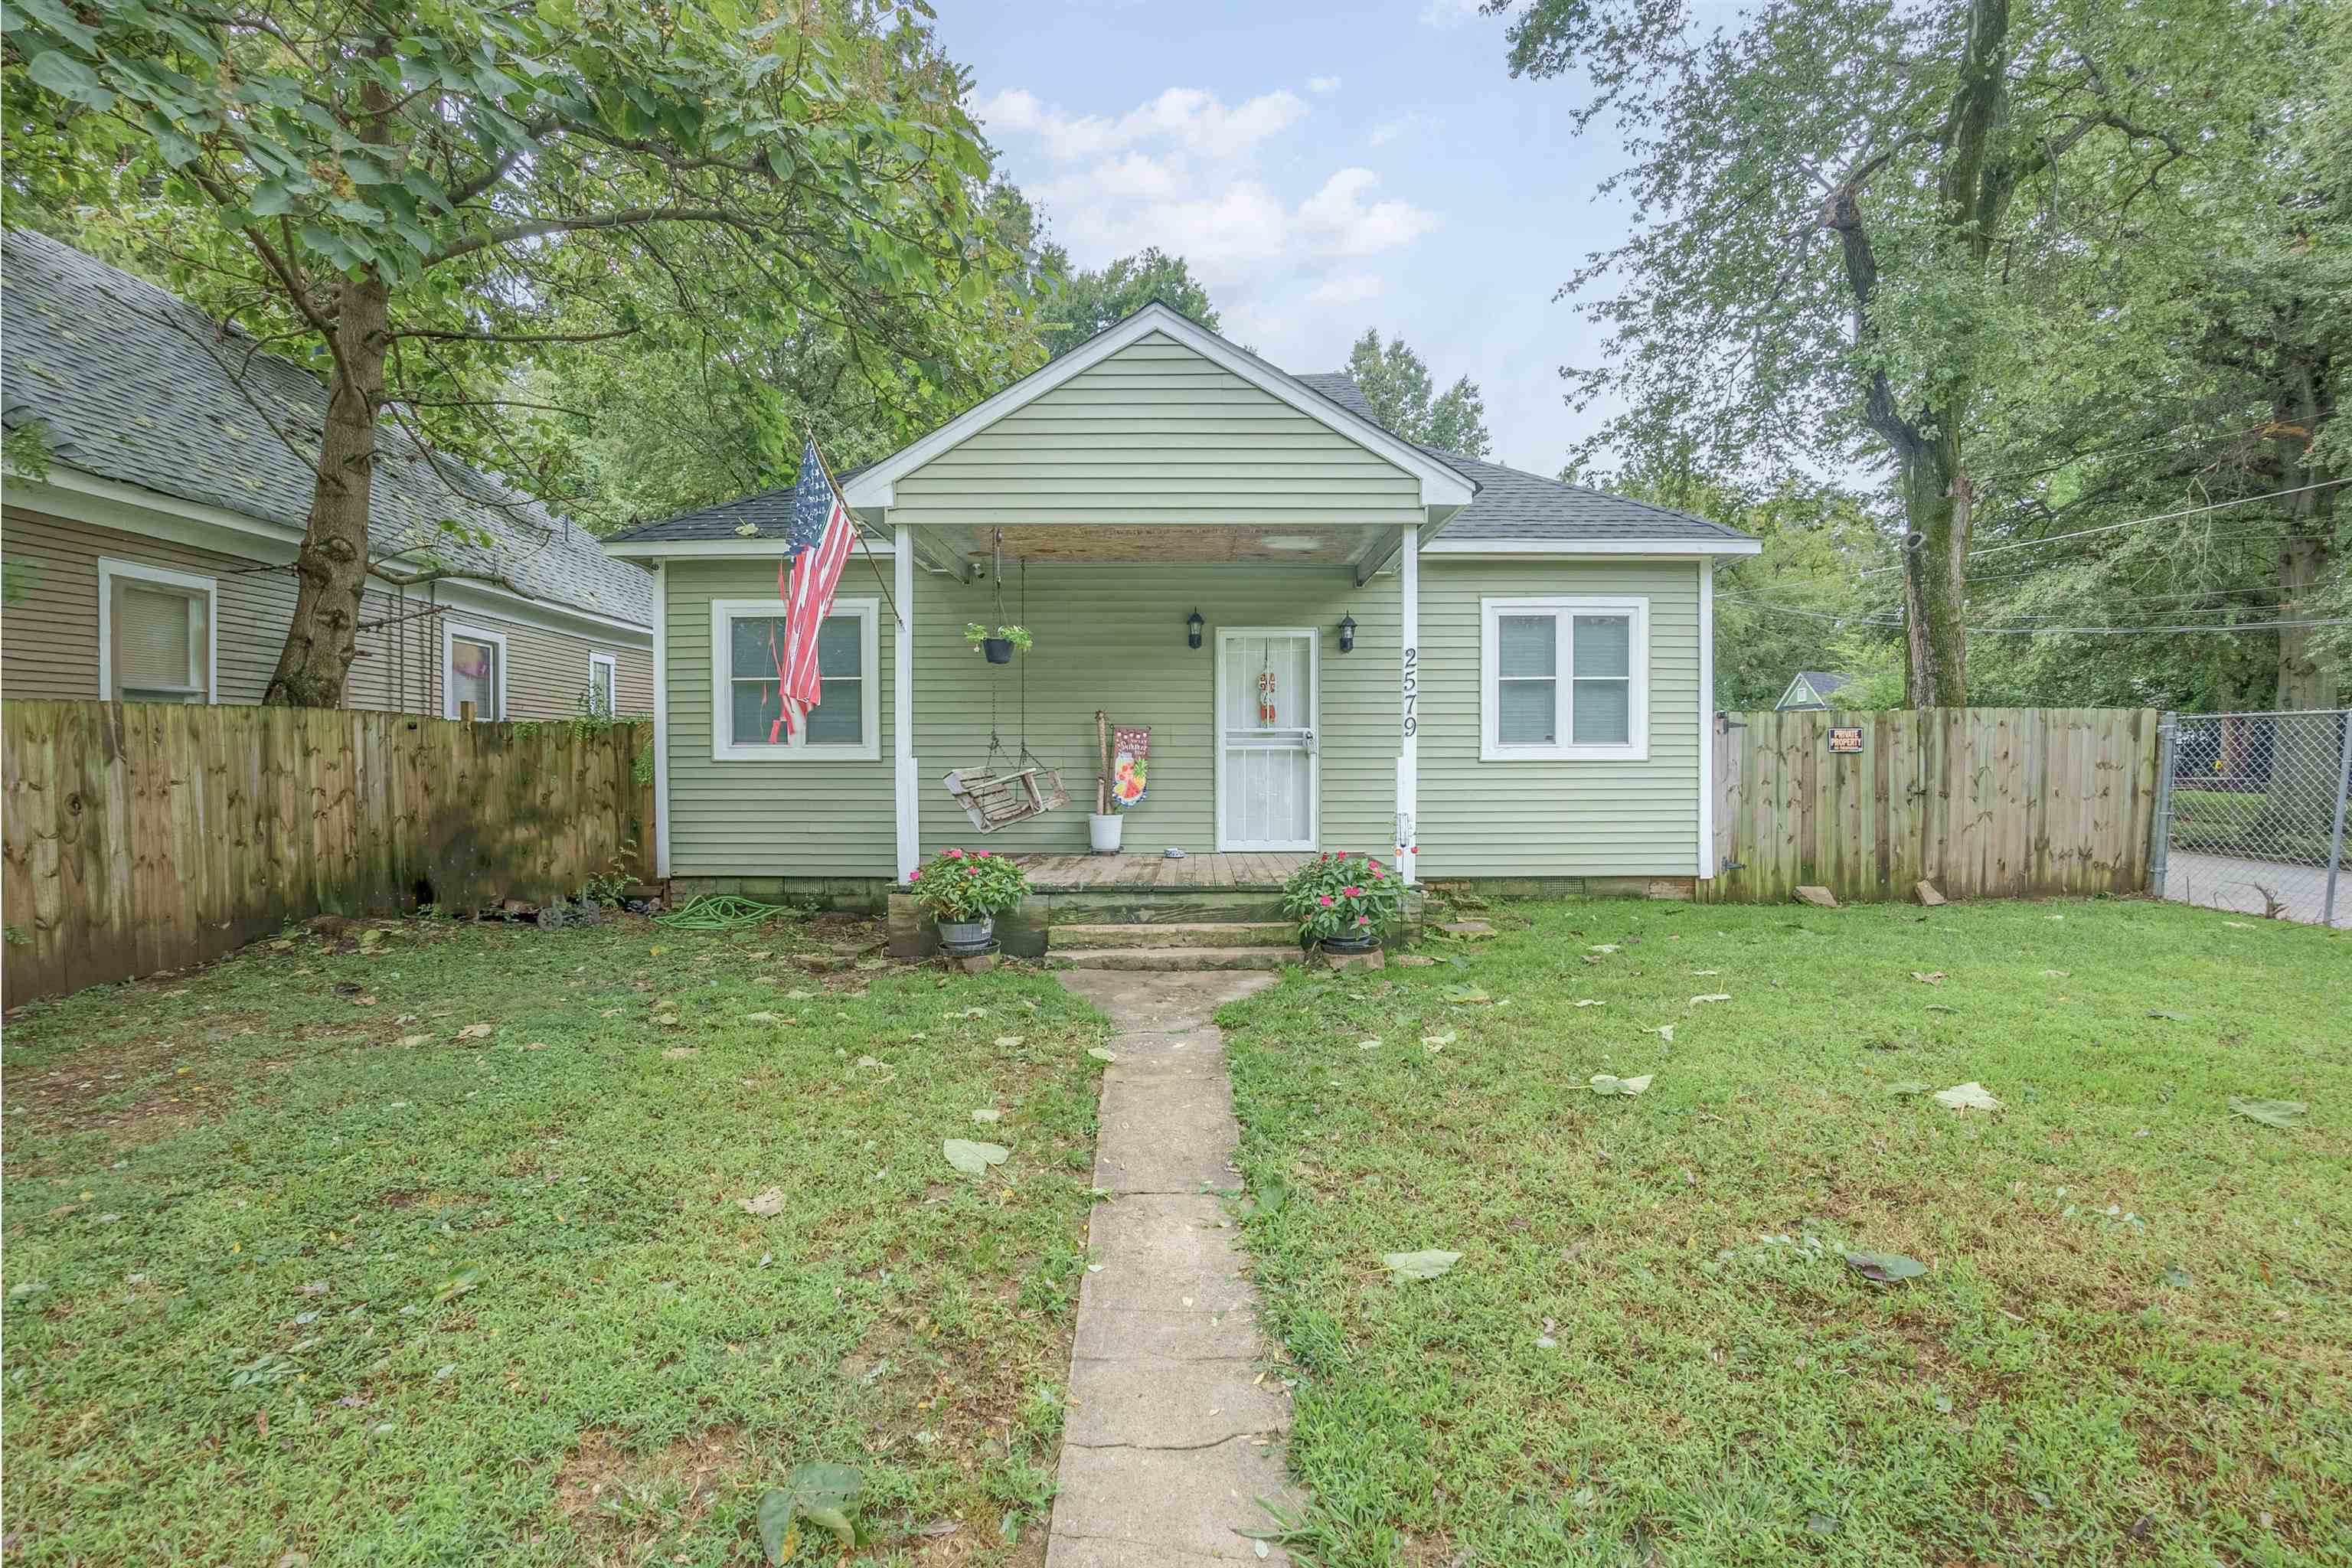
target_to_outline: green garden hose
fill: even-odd
[[[672,912],[654,917],[655,922],[670,929],[710,931],[724,931],[751,926],[775,917],[794,912],[786,906],[769,904],[734,894],[698,896]]]

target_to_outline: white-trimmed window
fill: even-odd
[[[215,579],[107,557],[99,558],[100,684],[101,700],[205,705],[215,701],[217,640],[217,591]]]
[[[826,761],[878,760],[878,599],[837,597],[820,630],[818,650],[823,699],[797,730],[779,729],[778,659],[785,642],[783,606],[778,599],[713,600],[710,606],[713,684],[713,760]]]
[[[616,712],[617,665],[615,655],[592,652],[589,660],[589,677],[588,698],[591,712],[608,718]]]
[[[1647,759],[1647,601],[1645,597],[1538,596],[1482,599],[1481,761],[1640,761]]]
[[[445,718],[463,718],[467,702],[471,704],[475,721],[497,721],[507,717],[508,641],[505,634],[444,620],[442,640],[442,671]]]

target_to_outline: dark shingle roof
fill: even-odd
[[[790,485],[755,493],[650,523],[639,524],[610,535],[607,542],[637,542],[651,539],[665,541],[704,541],[748,537],[740,532],[745,523],[757,525],[761,535],[772,542],[789,535],[793,489]],[[835,482],[845,486],[869,464],[837,471]],[[870,539],[880,537],[874,529],[864,530]]]
[[[299,530],[308,517],[313,485],[310,468],[269,429],[273,423],[296,445],[312,447],[322,428],[326,395],[320,380],[161,289],[40,234],[10,229],[0,259],[0,362],[6,371],[0,409],[11,429],[37,420],[49,454],[59,464],[180,500],[217,507]],[[370,536],[380,555],[425,549],[457,569],[496,574],[530,596],[649,628],[652,578],[640,567],[605,556],[593,535],[487,475],[422,449],[403,432],[386,426],[380,434]],[[437,527],[443,518],[489,531],[490,549],[454,541]]]
[[[1795,679],[1803,680],[1818,696],[1825,697],[1849,683],[1849,678],[1834,673],[1816,671],[1799,671]]]

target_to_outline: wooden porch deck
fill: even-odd
[[[1042,893],[1107,890],[1277,891],[1292,872],[1311,858],[1305,852],[1272,853],[1220,852],[1189,854],[1174,860],[1160,854],[1025,853],[1008,856],[1026,873],[1034,890]]]

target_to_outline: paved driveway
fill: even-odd
[[[2273,900],[2282,907],[2282,917],[2307,923],[2320,923],[2325,905],[2326,873],[2323,868],[2173,850],[2168,858],[2165,899],[2263,916]],[[2352,871],[2342,871],[2339,879],[2334,925],[2352,930]]]

